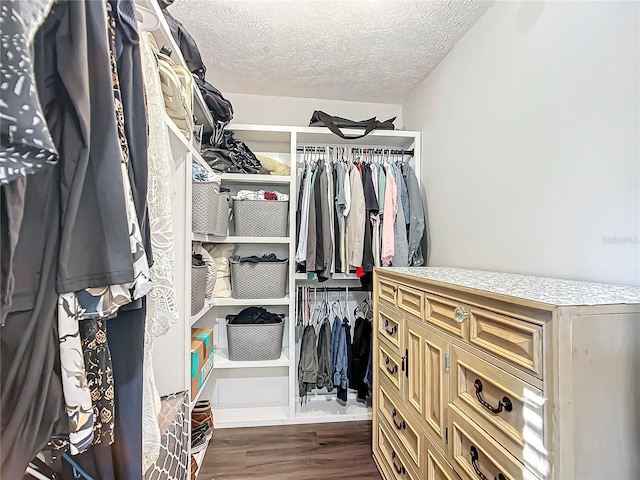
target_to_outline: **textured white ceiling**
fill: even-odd
[[[207,80],[224,92],[390,103],[401,103],[444,57],[462,35],[477,21],[494,2],[479,0],[177,0],[168,9],[188,30],[197,42],[207,69]]]

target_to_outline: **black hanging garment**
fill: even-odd
[[[365,380],[370,354],[370,345],[372,328],[370,322],[366,319],[362,317],[358,317],[355,323],[353,343],[353,362],[351,387],[357,390],[357,399],[360,401],[365,401],[368,393],[368,386]]]

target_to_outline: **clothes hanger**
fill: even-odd
[[[136,4],[136,17],[138,22],[139,28],[143,31],[151,32],[156,30],[160,27],[161,23],[160,19],[156,13],[152,10],[142,6]]]

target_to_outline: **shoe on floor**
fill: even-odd
[[[192,419],[192,428],[195,428],[203,424],[207,424],[212,430],[214,427],[214,425],[212,413],[210,409],[207,411],[197,411],[194,407],[194,410],[191,415]]]
[[[191,456],[191,461],[190,459],[191,467],[191,480],[196,480],[196,474],[199,466],[194,456],[192,454]]]
[[[200,431],[192,434],[191,441],[191,454],[195,454],[200,452],[206,448],[208,443],[207,433],[204,431]]]
[[[204,423],[204,424],[197,426],[199,427],[192,428],[192,437],[201,432],[204,432],[208,440],[212,439],[213,432],[211,428],[210,428],[208,424]]]

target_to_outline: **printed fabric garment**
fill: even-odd
[[[60,294],[58,300],[58,332],[60,344],[60,360],[65,407],[69,423],[69,445],[71,454],[76,455],[86,450],[92,445],[94,437],[94,411],[83,352],[79,329],[79,322],[81,318],[82,308],[79,304],[74,293]]]
[[[382,241],[381,258],[383,266],[389,266],[394,257],[394,248],[395,244],[394,239],[394,229],[396,217],[398,210],[396,185],[391,170],[391,166],[387,165],[386,187],[385,206],[385,213],[383,218],[382,233]]]
[[[45,120],[35,86],[33,66],[30,47],[35,32],[45,19],[53,0],[41,0],[29,2],[18,0],[8,0],[3,2],[0,11],[0,40],[2,47],[0,51],[0,90],[2,97],[0,104],[0,184],[4,184],[53,164],[58,160],[58,154]]]
[[[306,401],[307,395],[315,386],[317,382],[318,370],[318,359],[316,346],[317,342],[317,338],[315,330],[313,326],[308,325],[304,328],[301,343],[300,358],[298,366],[298,374],[299,396],[301,404]]]
[[[318,362],[318,371],[316,385],[318,389],[326,388],[328,392],[332,392],[333,388],[331,361],[331,325],[327,316],[325,315],[318,334],[317,352]]]
[[[94,414],[93,445],[111,445],[114,441],[114,422],[115,414],[114,391],[114,382],[111,355],[107,342],[107,321],[95,319],[79,320],[80,335],[82,339],[82,347],[87,375],[88,386],[90,391]]]

